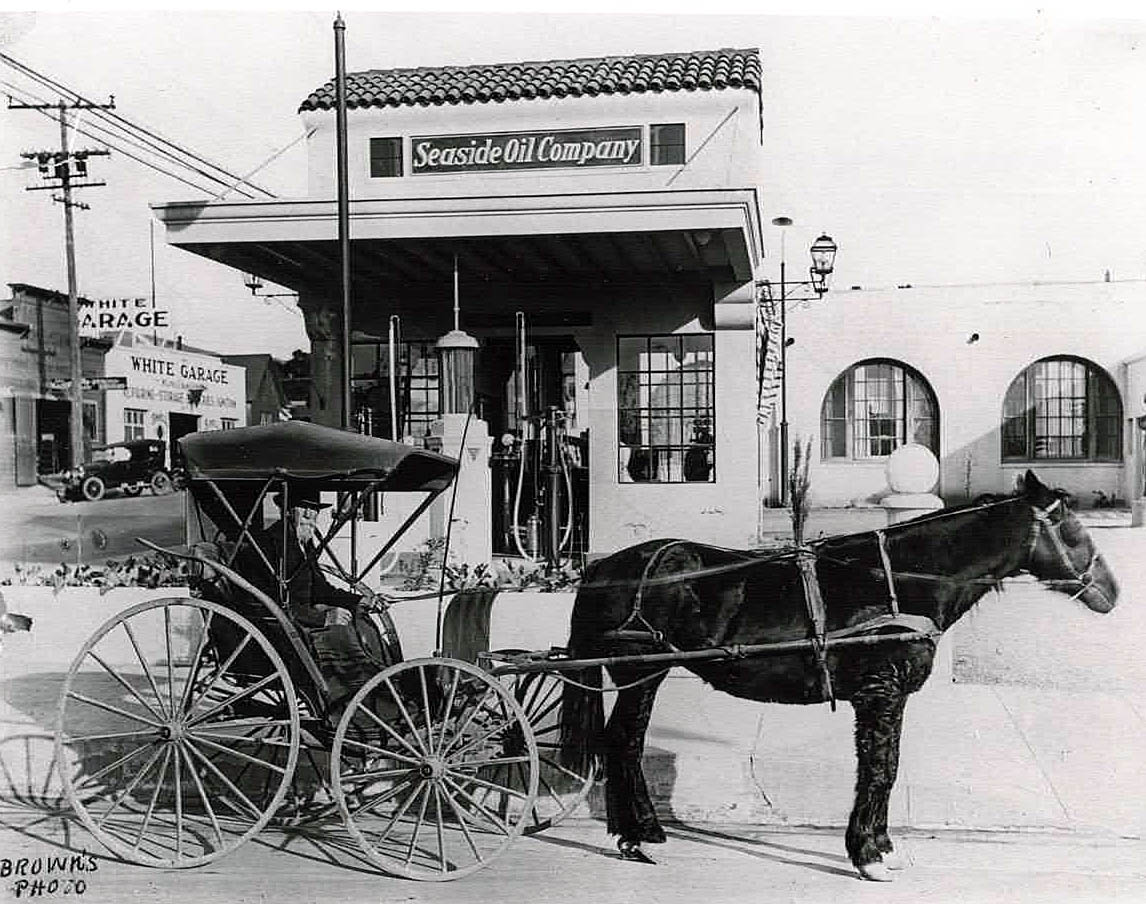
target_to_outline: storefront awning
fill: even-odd
[[[450,278],[456,253],[460,269],[490,282],[523,283],[553,281],[625,280],[677,276],[731,283],[749,282],[760,265],[762,246],[757,190],[737,189],[496,196],[351,200],[352,274],[367,283],[430,284]],[[168,243],[297,291],[320,290],[336,281],[339,268],[336,201],[332,200],[176,202],[152,205],[157,217],[165,224]]]

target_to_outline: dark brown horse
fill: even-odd
[[[898,864],[887,829],[888,800],[896,778],[903,713],[907,696],[920,688],[931,671],[937,638],[1001,580],[1025,572],[1099,613],[1112,610],[1119,592],[1114,578],[1086,531],[1064,501],[1028,471],[1014,494],[932,514],[879,531],[830,538],[810,544],[827,617],[822,629],[828,638],[934,625],[934,633],[872,645],[828,646],[822,662],[807,649],[781,654],[681,663],[717,689],[750,700],[795,704],[822,703],[830,693],[853,706],[858,764],[855,800],[846,835],[846,849],[862,877],[884,881]],[[569,650],[575,659],[804,640],[814,636],[794,555],[755,556],[689,542],[661,540],[629,547],[590,565],[573,607]],[[640,760],[654,700],[664,674],[664,664],[629,663],[608,666],[619,693],[606,726],[600,694],[565,685],[563,747],[567,760],[583,765],[599,754],[604,756],[608,825],[626,859],[649,861],[639,844],[665,841],[644,780]],[[580,682],[600,687],[601,668],[579,672]],[[900,619],[886,617],[898,607]]]

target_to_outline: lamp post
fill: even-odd
[[[828,279],[834,268],[834,260],[838,247],[830,236],[822,234],[814,241],[810,249],[811,263],[808,280],[788,281],[786,272],[785,235],[782,231],[781,237],[780,286],[780,382],[781,386],[780,411],[780,491],[779,498],[781,505],[788,504],[788,424],[786,351],[788,343],[786,331],[786,313],[788,300],[803,301],[821,297],[828,291]],[[777,217],[772,220],[773,225],[783,228],[793,224],[789,217]],[[815,296],[796,294],[802,288],[810,288]]]

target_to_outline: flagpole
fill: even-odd
[[[337,182],[338,196],[338,237],[340,257],[341,309],[341,356],[342,360],[341,413],[341,428],[348,431],[351,425],[351,293],[347,127],[347,110],[345,56],[345,25],[339,11],[333,25],[335,41],[336,131]]]

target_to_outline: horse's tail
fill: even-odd
[[[604,725],[603,697],[601,691],[603,675],[601,666],[592,666],[582,669],[562,672],[566,678],[563,689],[561,716],[561,761],[566,767],[584,775],[592,769],[599,748]]]

